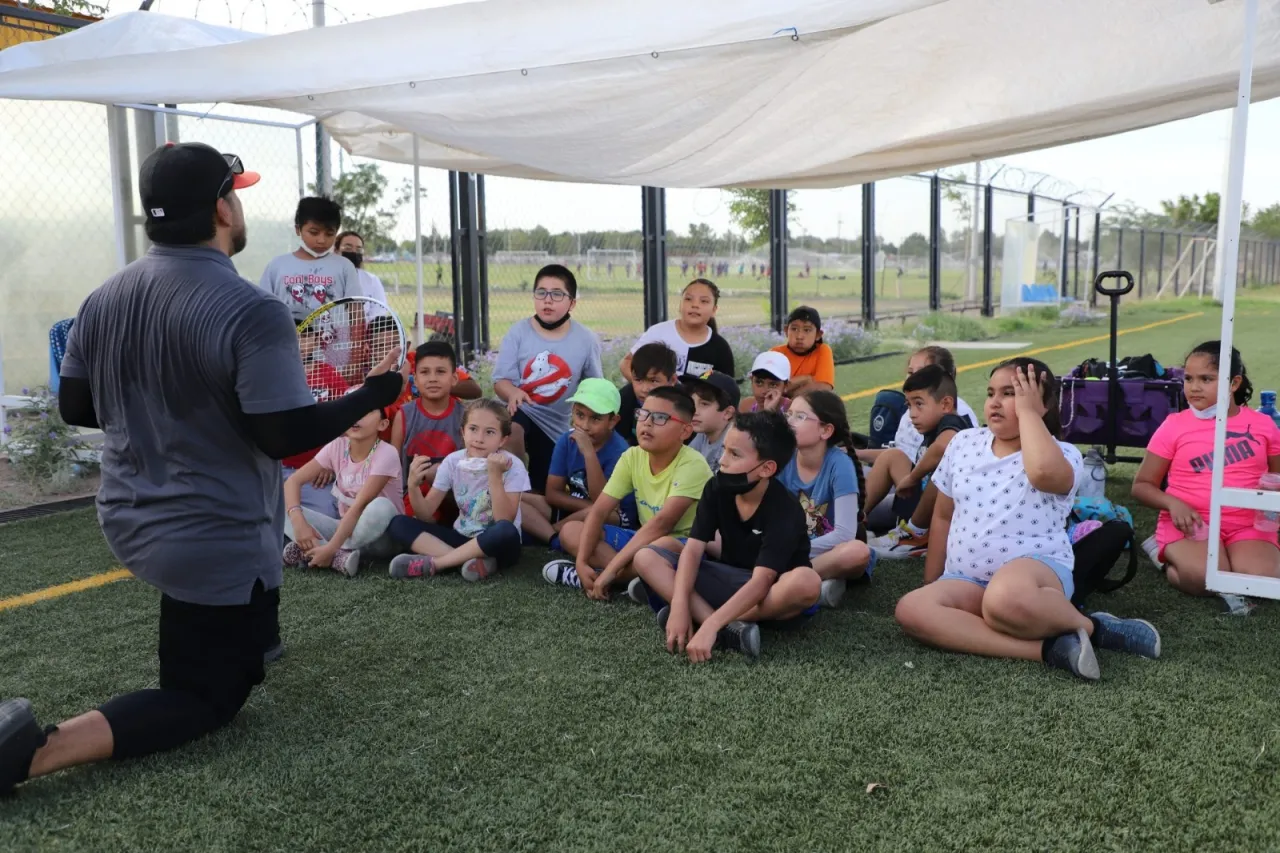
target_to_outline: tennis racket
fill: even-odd
[[[344,393],[348,387],[359,384],[373,367],[382,361],[390,351],[398,347],[401,355],[391,369],[398,370],[404,363],[407,340],[403,326],[391,308],[378,300],[367,297],[349,297],[322,305],[303,320],[297,327],[300,349],[306,369],[308,384],[317,400],[331,399]]]

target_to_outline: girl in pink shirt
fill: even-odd
[[[1168,417],[1152,437],[1130,493],[1144,505],[1160,510],[1155,536],[1157,559],[1165,564],[1168,581],[1182,592],[1198,596],[1210,595],[1205,586],[1214,433],[1219,374],[1219,341],[1209,341],[1194,348],[1185,361],[1184,389],[1190,408]],[[1280,471],[1280,432],[1270,418],[1244,406],[1254,393],[1239,352],[1233,348],[1230,369],[1231,402],[1226,427],[1224,487],[1254,489],[1264,473]],[[1280,578],[1280,552],[1276,534],[1255,530],[1253,509],[1222,508],[1220,570]],[[1167,475],[1167,488],[1160,488]]]

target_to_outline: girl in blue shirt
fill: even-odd
[[[812,566],[822,579],[821,605],[834,608],[843,600],[848,580],[871,575],[875,557],[866,544],[861,515],[862,473],[856,462],[844,403],[835,393],[824,390],[812,390],[794,399],[786,415],[797,440],[797,452],[779,476],[780,482],[799,499],[808,519]]]

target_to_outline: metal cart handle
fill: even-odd
[[[1112,270],[1099,273],[1095,280],[1094,287],[1097,293],[1108,297],[1117,298],[1131,292],[1135,285],[1133,277],[1129,272],[1122,270]],[[1107,287],[1106,282],[1113,279],[1118,281],[1123,280],[1123,284],[1113,287]]]

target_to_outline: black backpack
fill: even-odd
[[[907,402],[904,392],[890,389],[879,391],[874,400],[870,415],[870,448],[875,449],[884,448],[894,440],[900,422],[907,410]]]
[[[1089,595],[1095,592],[1110,593],[1124,586],[1135,577],[1137,570],[1137,547],[1133,529],[1123,520],[1110,520],[1072,545],[1076,564],[1073,573],[1075,589],[1071,602],[1079,607]],[[1120,560],[1127,548],[1129,554],[1128,563],[1122,578],[1113,580],[1107,576]]]

